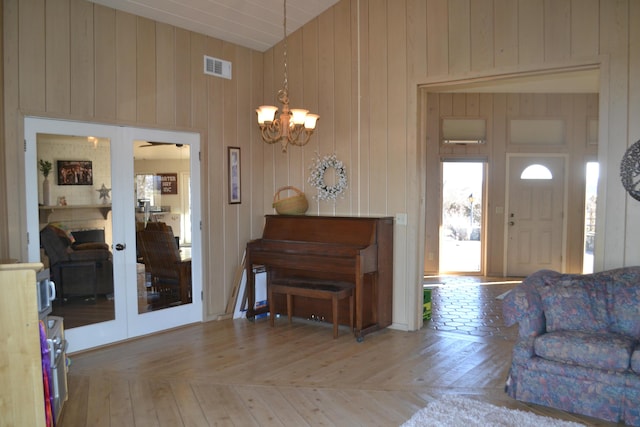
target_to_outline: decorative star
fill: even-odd
[[[110,197],[109,193],[111,190],[110,188],[106,188],[104,184],[103,183],[101,189],[96,190],[99,194],[99,198],[101,199],[103,204],[107,203]]]

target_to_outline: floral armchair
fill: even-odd
[[[628,267],[588,275],[566,274],[545,270],[537,272],[528,277],[505,297],[503,308],[505,323],[510,326],[518,322],[519,335],[513,349],[511,369],[506,388],[509,395],[515,399],[616,422],[621,422],[640,427],[640,267]]]

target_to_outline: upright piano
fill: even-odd
[[[283,297],[277,295],[263,307],[255,308],[255,272],[258,265],[265,268],[267,276],[267,287],[273,279],[292,278],[353,283],[355,291],[355,307],[354,334],[359,340],[368,333],[390,326],[392,319],[393,246],[393,217],[346,217],[267,215],[262,238],[248,242],[246,252],[247,299],[248,305],[247,318],[251,319],[259,314],[269,312],[269,304],[278,312],[285,312],[286,303]],[[333,322],[329,301],[300,297],[296,297],[293,307],[293,316]],[[340,302],[338,319],[349,326],[349,310],[348,299]]]

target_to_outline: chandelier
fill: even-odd
[[[289,109],[288,83],[287,70],[287,42],[286,19],[286,0],[284,0],[284,79],[282,89],[278,91],[277,98],[279,102],[283,104],[281,114],[277,116],[278,107],[265,105],[261,106],[256,109],[257,116],[262,138],[267,144],[273,144],[277,142],[281,142],[283,152],[286,152],[288,144],[299,146],[307,144],[316,127],[316,122],[320,117],[316,114],[310,114],[308,109]]]

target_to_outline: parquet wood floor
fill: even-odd
[[[286,317],[277,319],[275,328],[270,328],[267,318],[252,322],[242,319],[198,324],[71,356],[69,379],[70,395],[62,414],[61,427],[92,426],[334,426],[398,426],[429,402],[445,394],[461,394],[486,402],[595,426],[613,426],[611,424],[534,405],[528,405],[512,400],[503,391],[510,362],[512,340],[504,336],[484,336],[433,329],[428,324],[419,331],[408,332],[386,329],[367,336],[361,344],[343,328],[338,339],[332,339],[331,325],[297,319],[289,326]]]

